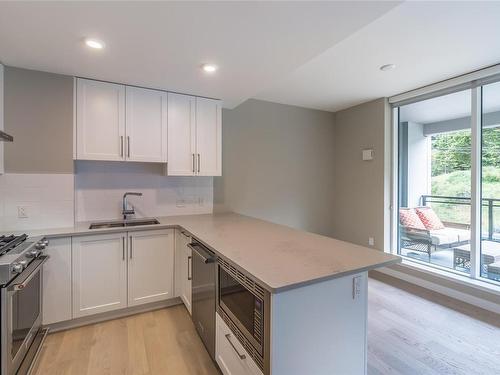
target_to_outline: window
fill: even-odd
[[[395,107],[397,143],[397,216],[395,226],[397,233],[397,253],[409,260],[426,264],[440,269],[500,284],[500,81],[480,87],[476,87],[401,105]],[[473,106],[474,100],[479,104]]]

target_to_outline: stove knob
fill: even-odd
[[[19,260],[19,264],[24,268],[27,266],[28,262],[27,260],[21,260],[20,262]]]
[[[31,258],[36,258],[40,253],[40,251],[36,250],[32,250],[26,254],[26,257]]]
[[[14,263],[12,267],[12,272],[15,273],[20,273],[22,272],[24,267],[23,266],[22,264]]]
[[[46,246],[44,243],[37,243],[35,246],[36,249],[40,250],[44,250]]]

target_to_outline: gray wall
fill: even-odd
[[[334,189],[335,199],[332,206],[335,213],[332,224],[332,234],[336,238],[362,245],[368,246],[368,237],[374,237],[375,241],[374,247],[381,250],[388,246],[389,238],[384,231],[384,225],[389,223],[390,212],[389,207],[390,193],[389,189],[390,173],[388,180],[386,173],[390,166],[388,137],[386,136],[390,121],[389,107],[385,99],[379,99],[340,111],[335,114],[334,168]],[[362,149],[374,149],[374,159],[370,161],[362,161]]]
[[[14,143],[4,143],[5,155],[5,173],[73,173],[72,153],[73,139],[73,77],[11,67],[5,67],[4,86],[4,121],[5,131],[14,136]]]
[[[251,99],[232,110],[223,110],[223,177],[214,178],[214,210],[219,211],[228,210],[326,235],[332,235],[335,214],[332,209],[336,198],[333,190],[334,180],[333,170],[334,160],[334,113],[325,112]]]

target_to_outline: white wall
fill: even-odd
[[[79,161],[75,163],[75,187],[76,221],[87,221],[120,218],[122,198],[125,191],[143,192],[143,197],[129,197],[129,201],[135,206],[137,217],[165,216],[204,213],[211,213],[213,206],[213,177],[167,177],[163,175],[163,165],[151,163],[138,163]]]
[[[0,176],[0,231],[19,231],[33,229],[40,229],[72,226],[74,217],[74,174],[14,174],[8,173]],[[26,207],[28,218],[18,218],[18,206]]]
[[[431,194],[430,171],[431,156],[430,151],[430,137],[426,137],[424,134],[424,126],[418,123],[408,122],[408,207],[415,207],[421,204],[420,199],[421,195]]]

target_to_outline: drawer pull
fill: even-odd
[[[240,354],[235,346],[230,339],[231,335],[232,334],[225,334],[225,336],[227,340],[230,344],[241,360],[244,360],[246,357],[246,355],[242,354]]]

